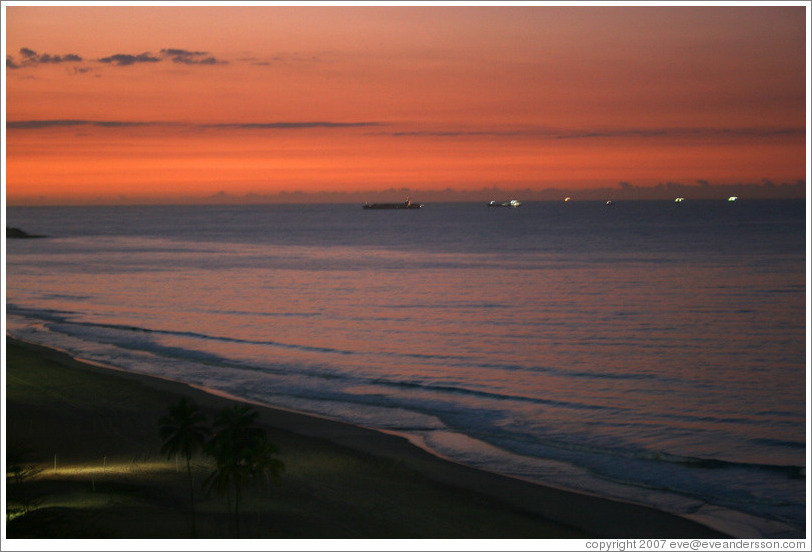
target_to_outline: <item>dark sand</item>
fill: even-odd
[[[247,494],[242,509],[241,537],[304,539],[536,539],[612,537],[717,538],[725,536],[690,520],[645,507],[558,490],[466,467],[435,457],[398,436],[282,410],[256,407],[287,469],[269,495]],[[179,383],[99,367],[76,361],[63,353],[7,339],[6,434],[8,455],[25,455],[26,461],[43,469],[25,490],[37,504],[36,510],[7,523],[7,538],[189,538],[188,489],[185,471],[159,454],[158,420],[181,395],[195,400],[208,415],[235,402]],[[199,538],[230,538],[225,498],[196,489]],[[202,456],[193,460],[197,484],[210,472],[210,461]]]

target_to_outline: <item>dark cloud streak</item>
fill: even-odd
[[[81,62],[83,59],[79,56],[74,54],[67,54],[63,56],[55,55],[57,56],[51,56],[48,54],[42,54],[37,62],[42,63],[51,63],[74,62]]]
[[[166,56],[181,56],[186,57],[197,56],[201,56],[208,55],[208,52],[198,51],[192,51],[181,49],[168,48],[170,49],[162,49],[161,53]]]
[[[167,125],[172,123],[133,122],[121,121],[100,121],[67,119],[59,119],[55,120],[40,120],[18,121],[6,121],[6,129],[34,129],[57,128],[84,126],[111,128],[142,127],[148,126]]]
[[[204,131],[209,130],[270,130],[380,128],[382,130],[367,132],[371,136],[438,138],[473,138],[480,137],[548,140],[637,139],[667,140],[672,139],[705,140],[760,139],[788,138],[796,139],[805,137],[805,129],[801,127],[747,128],[665,128],[655,129],[579,130],[575,131],[545,128],[512,130],[450,131],[397,131],[388,132],[384,130],[390,123],[374,121],[352,121],[348,122],[326,121],[284,121],[251,123],[241,122],[213,123],[186,123],[167,121],[109,121],[74,119],[8,121],[6,127],[10,129],[39,129],[76,127],[80,126],[106,128],[146,127],[181,128]]]
[[[177,63],[188,65],[208,65],[223,64],[227,62],[217,60],[214,56],[210,56],[208,52],[187,50],[176,48],[165,48],[161,50],[159,55],[154,55],[148,52],[137,55],[123,54],[117,54],[104,58],[99,59],[98,62],[107,63],[118,66],[127,66],[134,65],[138,63],[158,63],[167,60]]]
[[[6,67],[10,69],[17,69],[29,66],[35,66],[41,64],[55,64],[71,62],[80,62],[84,60],[77,54],[54,55],[46,53],[40,54],[34,50],[29,48],[24,47],[20,49],[21,62],[17,63],[13,57],[8,54],[6,58]]]
[[[48,120],[8,121],[6,125],[7,129],[27,129],[31,130],[53,128],[86,127],[113,128],[144,127],[170,127],[208,129],[244,130],[281,129],[347,128],[380,126],[384,123],[376,122],[333,122],[323,121],[307,122],[238,123],[202,124],[190,124],[171,122],[104,121],[75,119],[54,119]]]
[[[201,59],[198,59],[180,56],[176,56],[171,60],[175,63],[180,63],[190,65],[213,65],[224,62],[219,62],[213,57],[209,57]]]
[[[227,62],[218,59],[207,52],[174,48],[165,48],[157,55],[147,52],[136,54],[117,53],[109,56],[100,58],[92,61],[113,66],[122,67],[145,63],[158,63],[168,60],[177,63],[188,65],[209,65],[226,64]],[[55,55],[46,53],[41,54],[30,48],[24,47],[19,50],[19,60],[8,54],[6,58],[6,68],[11,69],[17,69],[36,66],[42,64],[52,64],[72,62],[82,62],[83,58],[76,54]]]
[[[544,128],[519,129],[515,130],[489,130],[463,131],[452,130],[438,131],[397,131],[386,134],[395,137],[434,137],[438,138],[477,137],[494,137],[498,138],[521,137],[562,140],[631,138],[751,138],[796,137],[805,136],[805,129],[800,127],[794,128],[676,128],[642,129],[578,130],[568,130]]]
[[[209,55],[209,52],[199,51],[192,51],[174,48],[161,49],[161,54],[166,58],[171,58],[174,63],[180,63],[190,65],[208,65],[221,64],[226,62],[219,61],[214,57]]]
[[[293,129],[316,128],[335,128],[366,127],[381,126],[383,123],[375,122],[353,122],[345,123],[335,122],[316,121],[312,122],[285,122],[263,123],[228,123],[204,125],[199,125],[203,128],[242,129],[250,130],[255,129]]]
[[[126,66],[133,65],[137,63],[156,63],[161,61],[161,58],[155,57],[148,53],[143,53],[138,55],[120,54],[115,54],[98,60],[99,62],[106,63],[118,66]]]

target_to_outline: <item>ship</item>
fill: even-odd
[[[509,201],[490,201],[488,204],[489,207],[511,207],[515,208],[520,206],[522,204],[518,200],[514,199]]]
[[[413,203],[409,197],[405,202],[399,203],[364,203],[362,206],[363,209],[419,209],[423,207],[422,203]]]

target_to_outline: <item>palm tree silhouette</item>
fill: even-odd
[[[182,397],[177,404],[171,405],[168,409],[168,413],[159,420],[161,436],[164,442],[161,449],[161,453],[167,454],[167,459],[179,454],[185,457],[189,484],[191,515],[191,530],[192,538],[196,538],[196,521],[194,497],[194,485],[191,468],[191,458],[196,450],[202,449],[210,432],[205,423],[205,418],[196,404]]]
[[[233,524],[236,538],[240,537],[240,505],[243,487],[250,482],[264,483],[277,478],[284,468],[283,463],[273,456],[277,453],[276,447],[268,440],[264,430],[256,425],[258,414],[250,405],[236,405],[232,408],[220,411],[215,418],[215,433],[207,445],[207,452],[215,459],[216,469],[205,481],[210,490],[226,495],[228,511],[231,515],[231,504],[232,490],[234,499]]]

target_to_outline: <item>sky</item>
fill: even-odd
[[[749,5],[554,5],[550,4],[425,6],[398,4],[352,6],[256,4],[37,5],[10,1],[3,5],[5,70],[5,198],[8,205],[199,201],[213,196],[262,201],[282,192],[324,193],[393,190],[563,189],[572,191],[627,185],[645,188],[673,182],[806,184],[808,3]]]

